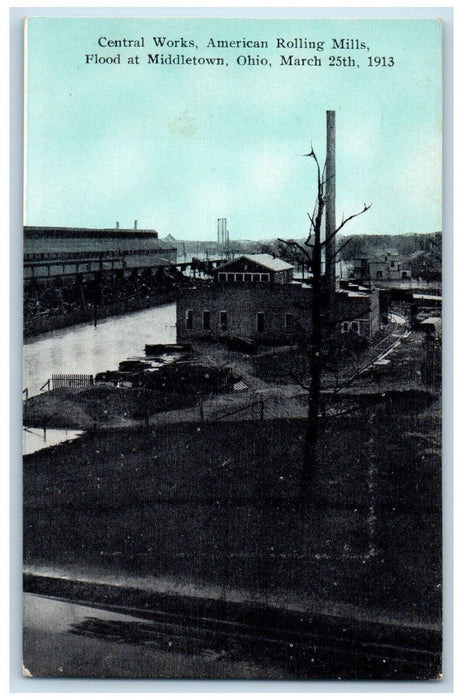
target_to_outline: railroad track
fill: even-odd
[[[349,386],[352,382],[371,368],[379,361],[383,359],[397,347],[407,332],[406,326],[396,321],[393,329],[386,337],[382,339],[369,350],[375,354],[365,365],[346,378],[342,380],[340,384],[332,389],[333,394],[337,393],[347,386]],[[403,326],[403,329],[400,333],[399,331]],[[400,317],[396,314],[394,315],[398,318]]]

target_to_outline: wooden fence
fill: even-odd
[[[81,374],[52,374],[52,381],[53,389],[64,387],[76,388],[88,386],[92,386],[94,383],[93,375]]]
[[[200,417],[202,421],[206,420],[211,421],[220,421],[245,412],[249,412],[248,416],[248,420],[257,419],[264,420],[264,400],[260,397],[259,400],[239,406],[233,410],[220,413],[213,411],[209,416],[205,417],[204,407],[202,401],[199,402]]]

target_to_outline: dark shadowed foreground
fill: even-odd
[[[127,604],[139,610],[199,617],[206,615],[222,622],[219,630],[206,631],[216,652],[225,652],[231,642],[223,623],[249,621],[254,635],[266,625],[279,630],[260,657],[283,678],[296,677],[391,678],[436,678],[440,673],[439,638],[441,611],[441,487],[439,429],[439,408],[426,393],[401,393],[345,415],[325,418],[310,499],[302,504],[299,499],[304,421],[298,419],[215,423],[188,423],[103,431],[25,458],[24,491],[25,564],[28,571],[74,572],[69,578],[91,578],[91,571],[118,577],[118,601],[93,587],[63,589],[60,583],[27,577],[25,590],[77,600],[125,607],[120,584],[132,577],[171,580],[181,586],[200,586],[202,602],[186,603],[187,597],[166,594],[134,603],[127,590]],[[322,635],[328,655],[324,670],[314,669],[309,651],[320,642],[309,640],[293,665],[277,661],[282,632]],[[83,620],[73,630],[75,634],[140,642],[148,632],[145,626]],[[388,631],[379,635],[388,648],[408,649],[404,662],[391,667],[381,660],[366,666],[351,650],[361,639],[365,652],[373,649],[379,623]],[[237,652],[240,659],[251,659],[253,646],[250,642],[248,651]],[[229,677],[247,677],[245,671],[235,669]],[[176,669],[171,676],[187,677],[189,672]],[[338,643],[341,631],[349,631],[343,645]],[[306,617],[315,609],[321,616],[316,619]],[[121,675],[116,667],[104,675]],[[184,617],[180,626],[190,629]]]

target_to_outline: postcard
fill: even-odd
[[[442,678],[442,470],[441,466],[442,214],[442,26],[440,20],[404,19],[31,17],[25,27],[24,359],[23,368],[24,674],[36,678],[95,678],[297,680],[438,680]]]

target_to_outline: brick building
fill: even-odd
[[[233,338],[243,338],[261,343],[278,344],[294,342],[304,332],[310,332],[310,314],[312,291],[309,285],[292,282],[293,265],[270,255],[244,255],[214,270],[214,279],[210,283],[182,291],[177,303],[177,342],[186,342],[194,340],[225,340]],[[363,335],[374,335],[380,328],[379,299],[378,292],[352,292],[347,289],[336,292],[333,312],[335,324],[340,332],[353,331]]]

